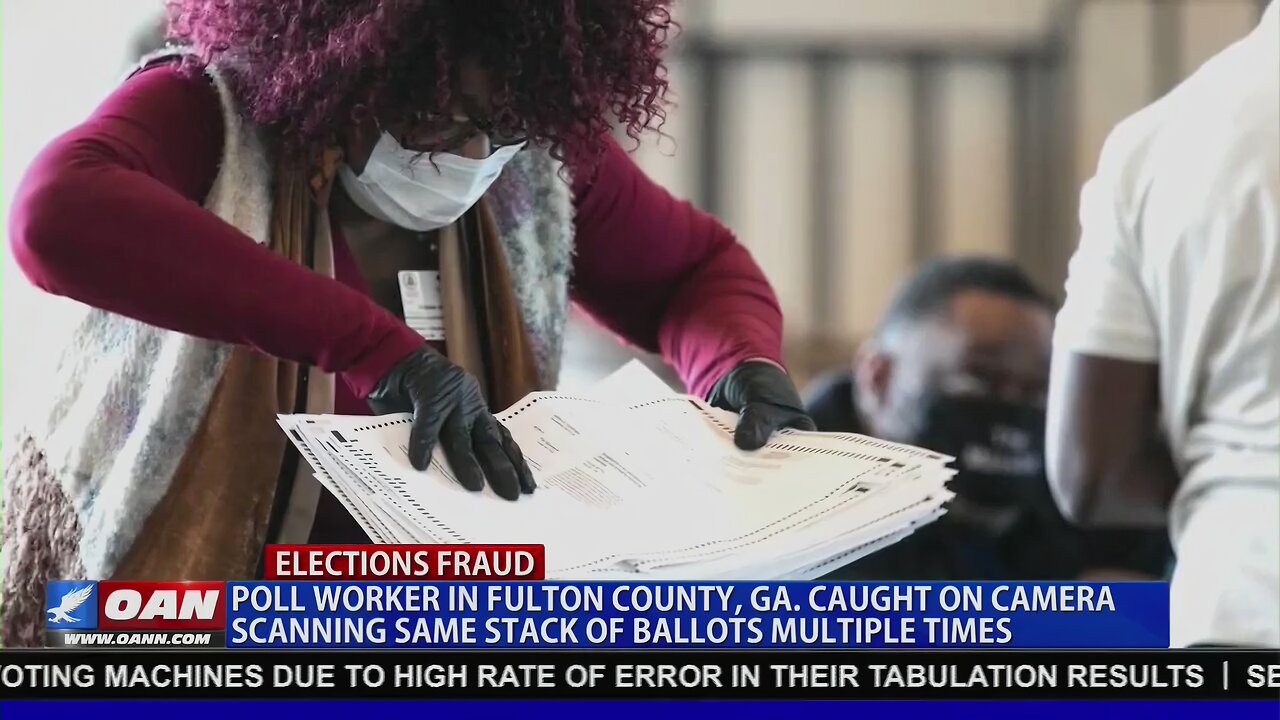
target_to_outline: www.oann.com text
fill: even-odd
[[[223,633],[218,633],[218,641],[215,645],[213,633],[161,632],[110,632],[102,631],[80,632],[64,631],[56,635],[56,643],[49,643],[67,647],[90,647],[99,646],[122,647],[135,646],[158,647],[199,647],[222,646]]]

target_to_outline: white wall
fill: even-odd
[[[83,119],[113,87],[126,67],[126,53],[135,32],[160,12],[161,0],[6,0],[0,4],[0,84],[0,126],[3,130],[0,158],[0,212],[7,239],[9,208],[15,187],[27,166],[45,144]],[[56,311],[58,305],[40,301],[15,266],[6,244],[0,256],[0,380],[3,423],[11,422],[34,394],[48,392],[39,386],[40,368],[48,359],[30,351],[33,337],[64,331],[68,315]]]
[[[761,39],[788,36],[805,39],[835,39],[841,41],[923,40],[944,43],[960,38],[972,41],[1013,42],[1040,31],[1060,0],[789,0],[783,3],[764,0],[685,0],[684,11],[690,23],[701,23],[710,34],[723,38]]]
[[[910,80],[905,69],[894,63],[866,63],[844,69],[839,98],[835,105],[848,121],[838,149],[839,165],[848,169],[839,175],[834,196],[846,199],[833,227],[841,241],[832,260],[844,281],[837,283],[833,305],[836,327],[866,329],[874,325],[897,278],[897,270],[910,262],[912,235],[910,176]],[[875,108],[875,112],[863,112],[867,108]]]

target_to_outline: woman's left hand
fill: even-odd
[[[741,413],[735,432],[735,446],[745,450],[755,450],[764,446],[774,431],[787,427],[810,431],[816,430],[816,426],[803,409],[803,404],[790,378],[782,368],[768,361],[748,361],[739,365],[720,379],[709,393],[708,401],[715,407]]]

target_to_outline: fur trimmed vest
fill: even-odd
[[[2,560],[4,564],[0,616],[6,645],[39,640],[36,627],[13,628],[11,623],[42,608],[45,583],[51,579],[109,579],[153,510],[167,492],[185,450],[204,417],[231,350],[229,345],[168,331],[101,310],[82,307],[84,315],[58,363],[47,404],[31,416],[35,422],[6,445]],[[573,244],[572,197],[562,165],[541,149],[528,148],[511,161],[487,195],[497,226],[517,301],[543,387],[556,386],[568,308],[568,282]],[[260,243],[267,243],[272,215],[273,147],[262,131],[244,118],[224,76],[213,68],[208,73],[222,100],[225,143],[219,172],[204,207]]]

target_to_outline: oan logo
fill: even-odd
[[[46,628],[50,630],[77,630],[96,629],[98,617],[98,590],[97,583],[92,581],[71,581],[61,580],[49,582],[46,589]]]
[[[99,624],[100,629],[123,630],[225,630],[225,603],[224,582],[103,582],[98,586],[101,598]]]

